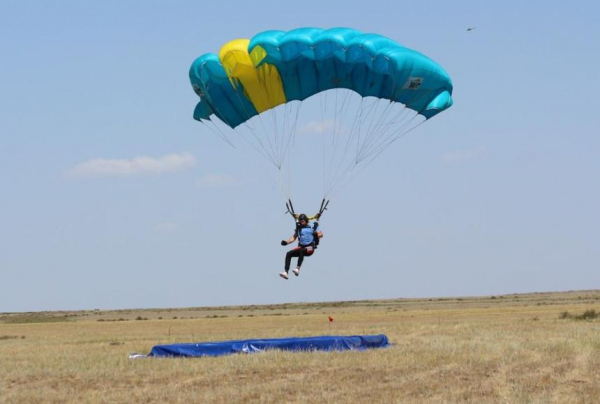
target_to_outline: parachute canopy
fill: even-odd
[[[419,52],[406,48],[394,41],[378,34],[365,34],[351,28],[334,28],[326,30],[315,28],[300,28],[288,32],[271,30],[259,33],[251,39],[236,39],[225,44],[218,54],[209,53],[201,56],[193,62],[189,74],[193,89],[200,98],[194,112],[194,118],[199,121],[208,120],[213,114],[230,127],[234,128],[260,113],[293,100],[301,101],[326,90],[341,88],[351,90],[363,97],[374,97],[400,103],[428,119],[452,105],[452,80],[441,66]]]

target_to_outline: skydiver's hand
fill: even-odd
[[[286,240],[282,240],[281,243],[282,246],[284,246],[288,245],[288,242]]]

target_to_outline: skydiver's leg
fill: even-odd
[[[297,266],[299,269],[302,265],[304,258],[305,251],[306,249],[304,248],[300,249],[300,250],[297,262]]]
[[[312,247],[303,247],[305,248],[301,248],[298,258],[297,267],[299,268],[301,267],[305,256],[310,256],[313,254],[314,250]]]
[[[291,259],[294,257],[298,257],[302,249],[298,248],[295,248],[287,252],[285,260],[285,271],[288,272],[291,264]]]

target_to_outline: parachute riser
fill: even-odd
[[[318,213],[308,217],[308,221],[319,221],[324,211],[328,210],[328,206],[330,201],[324,198],[321,203]],[[297,223],[300,215],[295,213],[293,205],[291,199],[287,199],[286,205],[287,211],[283,214],[290,214]]]

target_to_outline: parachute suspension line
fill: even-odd
[[[357,162],[360,162],[374,155],[378,156],[383,150],[400,137],[412,130],[413,128],[406,130],[404,129],[420,114],[416,111],[411,117],[410,113],[404,115],[399,123],[404,121],[407,117],[411,118],[403,124],[388,137],[387,133],[391,127],[390,125],[384,131],[379,133],[375,139],[361,154]],[[408,99],[407,104],[414,102],[424,95],[422,92],[418,97],[414,95],[409,101]],[[404,105],[401,111],[411,111]],[[393,126],[397,123],[392,121]]]
[[[383,110],[379,115],[378,119],[377,119],[375,124],[373,126],[373,119],[371,119],[371,125],[369,125],[368,130],[365,136],[365,140],[361,149],[359,153],[356,157],[357,163],[360,159],[360,157],[365,151],[370,149],[369,148],[373,142],[376,134],[380,126],[384,119],[386,119],[389,113],[391,104],[387,103],[386,107]],[[374,118],[377,113],[373,113],[373,118]]]
[[[282,163],[285,158],[290,151],[290,147],[294,144],[295,137],[296,135],[297,125],[299,114],[300,108],[302,103],[298,100],[295,115],[293,119],[293,123],[290,123],[291,127],[288,132],[287,128],[285,132],[290,134],[287,136],[287,140],[284,149],[281,162]],[[290,114],[293,114],[292,109],[290,106]]]
[[[401,108],[398,108],[398,112],[394,115],[394,117],[384,124],[383,123],[379,131],[378,135],[380,135],[386,132],[389,128],[405,119],[405,115],[406,116],[410,115],[406,113],[408,109],[407,109],[405,105],[394,102],[393,101],[393,105],[401,105]]]
[[[366,135],[363,139],[362,135],[363,129],[363,124],[368,120],[371,113],[373,113],[377,100],[369,103],[365,106],[363,97],[360,106],[360,111],[361,112],[357,113],[358,118],[357,131],[356,152],[355,156],[359,155],[361,149],[361,145],[366,139]],[[344,176],[350,171],[354,169],[354,167],[357,163],[354,157],[354,161],[350,164],[343,170]]]
[[[260,149],[254,144],[247,139],[248,138],[234,128],[234,130],[245,142],[253,148],[260,154],[272,163],[277,168],[277,164],[271,157],[262,143],[260,139],[251,126],[246,124],[247,120],[244,124],[249,130],[259,144],[261,145],[262,149]]]
[[[280,194],[286,201],[290,199],[291,199],[290,191],[289,188],[285,188],[284,184],[286,183],[284,179],[285,175],[285,171],[283,170],[279,170],[279,184]]]
[[[320,92],[319,97],[321,120],[321,134],[322,146],[321,150],[322,154],[322,186],[323,192],[325,192],[326,184],[327,173],[326,152],[326,143],[324,131],[325,123],[325,115],[326,105],[324,105],[325,94]]]
[[[346,90],[346,94],[339,109],[336,110],[336,121],[337,125],[334,125],[334,134],[333,147],[334,153],[337,153],[342,133],[346,129],[342,126],[347,115],[348,109],[346,105],[352,92],[350,90]],[[335,154],[333,160],[331,161],[335,161]]]
[[[256,150],[258,153],[262,155],[268,160],[269,156],[265,154],[251,142],[249,142],[247,138],[243,134],[239,132],[237,128],[230,128],[233,132],[240,136],[243,140]],[[270,181],[269,182],[271,186],[275,189],[277,189],[277,182],[275,178],[274,179],[271,170],[267,170],[261,165],[259,165],[265,172]],[[222,132],[217,125],[213,121],[213,124],[218,132]],[[241,153],[242,158],[247,158],[245,153]],[[231,142],[232,147],[237,148]]]
[[[287,103],[285,108],[284,123],[284,127],[283,131],[285,135],[281,137],[282,139],[281,148],[282,150],[280,164],[283,164],[288,152],[289,147],[294,135],[295,127],[295,123],[292,123],[292,111],[293,107],[292,107],[291,103]]]
[[[410,124],[417,114],[416,112],[414,115],[407,114],[403,115],[411,118],[406,121],[403,119],[399,121],[404,122],[390,135],[384,138],[380,137],[374,142],[370,148],[364,150],[357,160],[357,164],[361,163],[366,160],[378,150],[383,146],[385,148],[390,143],[389,141],[394,138],[403,133],[405,128]]]
[[[411,124],[411,123],[418,115],[417,111],[413,113],[415,114],[405,113],[402,118],[397,124],[397,129],[392,132],[389,136],[388,133],[391,127],[389,127],[382,133],[380,135],[374,145],[361,156],[359,162],[369,158],[372,154],[376,153],[381,148],[385,148],[391,144],[396,138],[400,136],[404,133],[409,131],[410,129],[406,131],[404,129]]]
[[[382,148],[365,163],[361,165],[360,169],[355,172],[352,176],[346,179],[342,184],[336,185],[337,189],[335,189],[336,192],[342,189],[355,178],[375,160],[379,157],[379,156],[390,144],[399,139],[405,136],[428,120],[424,119],[416,125],[412,127],[408,130],[395,137],[388,145]],[[334,194],[333,189],[331,190],[330,195]],[[411,120],[415,118],[413,117]]]
[[[373,128],[373,122],[377,113],[379,109],[380,102],[377,98],[374,102],[375,108],[373,109],[373,113],[371,114],[369,123],[367,127],[367,130],[365,135],[368,137],[368,136],[371,132],[371,128]]]
[[[327,187],[332,176],[333,170],[333,165],[335,161],[336,155],[336,133],[338,122],[338,95],[339,91],[334,89],[335,93],[335,101],[333,109],[333,117],[334,117],[332,130],[331,135],[331,153],[327,159],[329,162],[329,167],[327,173],[326,171],[327,176],[325,179],[325,187]],[[323,136],[326,136],[324,132]]]
[[[289,132],[286,131],[286,123],[287,109],[287,105],[285,105],[280,108],[280,112],[273,111],[274,117],[274,121],[277,132],[277,141],[278,159],[280,166],[285,158],[284,152],[285,152],[284,146],[285,140],[289,135]],[[281,117],[277,117],[278,114],[283,114],[283,121]]]
[[[282,143],[282,148],[283,152],[281,156],[280,163],[283,166],[285,162],[288,162],[287,171],[282,172],[282,183],[289,184],[287,190],[286,195],[288,200],[291,200],[292,197],[291,192],[291,164],[289,164],[289,158],[286,160],[287,154],[287,149]],[[287,120],[288,110],[289,105],[286,102],[284,113],[284,136],[282,136],[282,141],[287,133],[288,137],[287,139],[289,144],[289,139],[291,138],[291,134],[285,126]],[[287,180],[285,180],[284,175],[287,172]]]
[[[356,155],[360,149],[361,135],[363,120],[363,115],[365,112],[365,108],[364,101],[366,97],[362,97],[360,104],[360,112],[357,111],[356,115],[358,119],[356,125]],[[346,171],[351,171],[356,164],[355,160],[349,167],[344,170]],[[333,191],[334,185],[329,191],[330,194]],[[369,105],[371,106],[367,106],[367,110],[371,108],[373,104]]]
[[[351,127],[350,128],[350,132],[346,140],[346,143],[344,151],[346,154],[349,150],[351,145],[353,140],[354,140],[355,135],[358,125],[359,115],[359,109],[362,113],[362,106],[364,101],[364,97],[361,96],[360,101],[360,106],[357,106],[356,112],[354,115],[354,119]]]
[[[395,124],[398,117],[402,115],[404,111],[404,107],[391,119],[393,120],[388,120],[389,114],[393,111],[395,103],[389,102],[380,117],[379,122],[374,128],[370,129],[366,140],[356,158],[356,162],[359,163],[363,160],[363,156],[369,153],[372,149],[374,144],[377,144],[381,137],[390,126]]]
[[[393,99],[393,95],[396,87],[395,84],[395,80],[392,76],[392,88],[391,92],[392,98],[386,104],[385,112],[379,117],[377,125],[370,130],[370,138],[367,147],[363,150],[369,150],[372,144],[377,142],[382,131],[384,131],[388,127],[387,123],[390,121],[387,121],[390,112],[394,109],[395,103]],[[393,125],[398,115],[397,113],[389,124]],[[404,110],[405,105],[399,111],[401,115]],[[358,155],[357,157],[357,163],[359,160]]]
[[[345,96],[340,105],[338,98],[338,92],[341,90],[335,90],[336,92],[334,112],[334,122],[331,143],[331,154],[327,160],[330,161],[329,169],[325,178],[323,193],[325,195],[336,177],[337,173],[339,170],[339,165],[342,164],[346,156],[345,150],[341,158],[338,156],[342,151],[338,150],[340,141],[341,134],[343,130],[342,123],[347,112],[345,108],[347,102],[350,95],[350,90],[346,90]]]
[[[263,118],[263,113],[259,114],[258,115],[262,126],[270,148],[273,160],[276,161],[277,159],[277,155],[272,137],[272,128],[271,130],[267,129],[268,123],[266,125]]]
[[[374,149],[369,155],[365,156],[365,158],[373,157],[369,162],[376,158],[387,148],[393,143],[397,140],[403,137],[415,129],[426,121],[426,119],[422,120],[415,125],[406,130],[403,129],[406,127],[420,115],[416,112],[415,115],[408,121],[396,132],[391,135],[380,145],[378,149]]]
[[[411,118],[411,119],[406,122],[395,132],[390,135],[375,148],[371,150],[368,154],[364,156],[364,159],[369,159],[373,156],[377,157],[384,150],[390,146],[391,144],[411,131],[422,123],[422,121],[411,127],[410,126],[414,120],[419,116],[416,112]],[[405,128],[410,127],[407,129]]]
[[[237,91],[235,91],[235,93],[240,105],[241,105],[247,118],[245,121],[246,122],[251,119],[251,114],[247,109],[245,105],[245,104]]]
[[[387,120],[389,113],[393,110],[391,102],[387,102],[384,110],[380,113],[376,124],[369,127],[368,132],[366,135],[367,138],[363,145],[361,152],[361,155],[369,150],[376,139],[380,129],[383,123]],[[359,155],[356,160],[359,161],[361,156]]]
[[[373,128],[373,137],[375,137],[380,134],[383,130],[385,130],[386,125],[389,121],[388,119],[390,115],[394,110],[395,104],[392,100],[386,104],[385,114],[382,115],[379,122],[375,128]],[[392,121],[393,123],[393,118]]]
[[[334,110],[334,119],[332,131],[332,135],[331,144],[332,150],[336,151],[335,150],[336,131],[338,119],[338,91],[334,89],[335,93],[335,102],[333,112]]]
[[[260,145],[260,149],[253,143],[248,140],[245,135],[237,131],[235,131],[242,139],[261,155],[271,162],[277,168],[277,163],[269,153],[269,151],[262,141],[260,137],[256,132],[256,130],[251,123],[251,118],[245,122],[243,124],[250,132],[256,141]]]
[[[214,134],[215,134],[233,148],[235,148],[235,146],[229,139],[220,129],[212,120],[208,119],[208,123],[209,121],[214,127],[214,128],[210,126],[206,123],[203,122],[205,121],[199,121],[204,125]]]
[[[374,127],[368,132],[369,140],[364,142],[364,146],[357,155],[356,163],[359,163],[367,158],[378,150],[383,145],[387,144],[394,136],[390,136],[386,137],[386,130],[395,125],[396,124],[395,119],[390,122],[390,125],[385,124]],[[407,110],[406,106],[424,96],[428,92],[422,92],[417,97],[416,93],[410,100],[409,99],[403,107],[402,111]],[[378,120],[382,123],[387,119],[387,114],[382,114]],[[407,125],[403,125],[400,130],[404,129]],[[394,104],[390,103],[389,102],[388,107]]]
[[[356,139],[357,145],[357,151],[360,140],[360,133],[363,121],[364,111],[372,112],[375,103],[369,103],[365,109],[365,97],[360,96],[360,102],[356,106],[354,111],[354,119],[348,135],[346,139],[344,147],[339,147],[339,139],[341,136],[341,128],[337,128],[335,133],[338,139],[336,143],[331,161],[335,163],[335,169],[331,170],[324,192],[326,198],[336,184],[353,169],[355,163],[353,158],[349,160],[348,155],[352,144]],[[354,93],[348,90],[347,96],[342,104],[341,108],[337,109],[338,114],[343,111],[342,121],[351,108],[346,107],[349,96]]]
[[[281,137],[282,145],[280,157],[280,164],[282,168],[282,177],[281,175],[282,188],[284,183],[288,185],[287,195],[288,199],[292,199],[293,183],[293,166],[292,161],[293,154],[291,153],[295,138],[297,129],[299,114],[302,103],[297,101],[295,106],[290,102],[289,108],[284,108],[285,115],[291,115],[284,120],[287,122],[283,129],[283,134]]]
[[[372,150],[378,147],[382,143],[382,139],[386,137],[388,132],[392,129],[396,127],[396,128],[409,117],[412,115],[406,111],[411,111],[403,107],[394,117],[393,119],[388,122],[380,128],[378,132],[373,135],[373,141],[370,146],[370,147],[366,149],[362,155],[357,157],[357,162],[360,162],[366,158]],[[404,126],[401,126],[400,129],[401,130]]]
[[[271,119],[271,132],[268,131],[265,126],[262,117],[262,113],[258,113],[260,120],[264,130],[272,153],[272,157],[274,161],[280,161],[280,152],[278,146],[278,133],[276,117],[273,108],[269,108],[269,112]],[[264,77],[259,77],[258,81],[263,84],[266,92],[260,92],[260,97],[264,105],[268,105],[271,98],[271,95],[269,91],[269,86],[265,85]],[[281,163],[276,167],[281,170]]]
[[[273,107],[269,108],[269,113],[271,117],[271,123],[272,131],[274,138],[274,148],[276,153],[274,159],[279,162],[280,159],[280,152],[278,136],[279,131],[278,130],[277,123],[276,114]],[[265,91],[264,93],[261,93],[261,97],[265,105],[269,104],[269,100],[272,99],[270,90],[268,85],[266,84],[264,75],[263,77],[259,77],[259,81],[263,84]],[[268,67],[269,70],[272,67]],[[282,167],[277,167],[280,169]]]
[[[288,150],[287,155],[285,160],[287,163],[287,173],[288,175],[286,183],[288,184],[288,199],[290,200],[294,197],[293,193],[294,183],[293,169],[294,165],[292,159],[293,161],[293,153],[291,153],[291,149],[288,148]]]
[[[288,129],[288,124],[287,120],[289,112],[290,107],[289,103],[285,103],[284,105],[283,103],[283,120],[282,129],[281,144],[278,146],[282,152],[280,156],[280,162],[285,158],[285,154],[286,150],[284,146],[285,144],[285,140],[286,136],[290,136],[290,133]]]
[[[347,162],[346,153],[338,162],[335,172],[331,177],[325,192],[325,197],[330,197],[336,191],[342,188],[353,179],[396,140],[413,130],[426,120],[421,121],[416,125],[411,125],[419,114],[409,109],[404,105],[393,101],[388,102],[382,112],[377,109],[374,103],[369,103],[365,108],[363,104],[364,98],[361,98],[361,105],[357,107],[354,122],[351,128],[350,133],[346,140],[346,149],[350,148],[356,137],[363,140],[357,140],[356,157],[353,161]]]
[[[274,136],[274,146],[276,153],[275,158],[277,161],[281,160],[280,154],[281,154],[279,146],[279,140],[277,122],[276,115],[273,109],[272,109],[268,112],[270,113],[271,121],[271,125]]]
[[[268,147],[269,148],[265,147],[265,152],[270,155],[270,160],[272,160],[277,168],[279,168],[274,157],[276,154],[274,151],[269,132],[266,127],[263,120],[262,115],[263,114],[257,114],[258,120],[262,128],[264,135],[263,137],[265,138],[267,143],[268,143]]]
[[[326,126],[326,120],[325,115],[326,105],[322,104],[321,111],[321,119],[320,132],[322,147],[321,146],[322,158],[322,192],[324,193],[327,186],[327,181],[329,174],[330,159],[328,159],[328,150],[329,144],[325,130]],[[321,100],[325,99],[325,95],[321,95]]]
[[[390,103],[386,115],[382,119],[381,123],[372,131],[371,136],[371,141],[368,148],[367,146],[365,150],[368,150],[371,144],[376,143],[382,134],[386,132],[387,129],[398,121],[398,118],[405,112],[404,106],[395,114],[391,120],[387,120],[390,112],[394,109],[394,105]],[[357,156],[357,161],[360,161],[360,156]]]
[[[361,148],[361,142],[365,143],[366,135],[365,135],[364,139],[361,135],[363,131],[363,125],[369,118],[374,111],[374,107],[377,103],[377,99],[366,106],[366,107],[363,111],[362,109],[359,123],[359,127],[357,147],[357,156]],[[368,126],[367,128],[367,135],[368,133]],[[366,115],[365,113],[366,110]]]
[[[235,146],[229,139],[212,120],[208,119],[208,121],[212,123],[214,127],[217,132],[214,132],[220,137],[234,148],[235,148]],[[213,106],[215,112],[222,116],[222,114],[220,114],[219,109],[215,106]],[[207,90],[207,92],[210,88],[210,86],[208,86],[203,82],[205,81],[201,81],[204,86]],[[206,126],[210,129],[208,125]]]
[[[264,155],[278,168],[275,160],[273,151],[272,147],[268,133],[265,129],[265,135],[271,149],[271,154],[269,154],[269,151],[264,145],[260,138],[254,130],[253,126],[248,122],[252,120],[251,118],[244,122],[251,131],[257,141],[261,147],[264,151]],[[250,114],[246,108],[244,103],[241,98],[238,92],[235,92],[239,102],[242,106],[247,116],[250,116]],[[259,113],[258,116],[263,127],[263,129],[265,128]],[[247,141],[243,135],[242,137]],[[252,145],[255,149],[257,148],[253,145]]]
[[[348,141],[352,136],[352,132],[348,134],[346,144],[340,152],[343,155],[336,160],[338,152],[341,135],[344,129],[341,123],[346,121],[346,117],[349,109],[347,105],[352,94],[351,90],[346,90],[346,95],[343,100],[341,107],[336,111],[336,117],[341,114],[341,117],[338,121],[337,129],[334,125],[334,136],[336,136],[336,140],[334,142],[332,162],[338,161],[337,167],[333,170],[329,176],[327,186],[324,192],[324,194],[331,188],[336,179],[339,175],[340,168],[346,159],[349,150]],[[354,123],[358,117],[355,113]],[[355,124],[349,129],[353,130]],[[362,103],[362,96],[361,101]]]
[[[340,129],[338,132],[338,143],[340,139],[340,137],[342,132],[345,128],[341,126],[343,122],[346,122],[346,117],[348,113],[349,108],[348,105],[350,99],[352,95],[352,93],[350,90],[346,90],[346,98],[345,96],[344,101],[340,110],[341,114],[342,112],[342,117],[340,123]]]
[[[345,176],[346,176],[349,171],[351,171],[355,164],[353,159],[348,162],[347,157],[350,149],[350,145],[355,136],[356,128],[358,127],[357,123],[360,115],[357,109],[357,113],[354,116],[354,121],[351,128],[349,135],[347,136],[346,143],[342,157],[340,158],[336,169],[333,175],[330,180],[327,188],[325,192],[325,197],[327,197],[338,181]],[[364,99],[361,96],[361,106]]]

